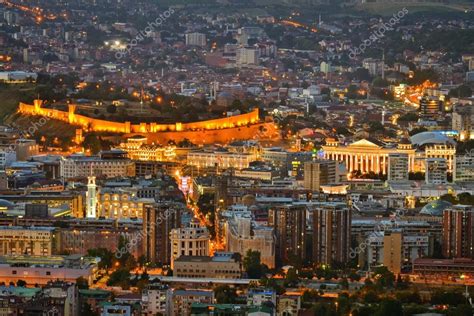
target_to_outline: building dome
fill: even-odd
[[[430,144],[455,145],[455,141],[447,137],[447,136],[440,132],[422,132],[412,136],[411,139],[410,139],[413,145],[420,147]]]
[[[420,214],[425,215],[437,216],[441,216],[444,210],[453,205],[449,202],[444,200],[436,200],[430,202],[424,206],[420,212]]]
[[[2,199],[0,199],[0,210],[13,209],[13,208],[15,204],[9,201]]]
[[[254,195],[248,194],[242,198],[242,202],[245,206],[250,207],[248,206],[254,205],[256,200]]]

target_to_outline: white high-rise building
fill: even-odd
[[[88,181],[86,197],[87,204],[86,209],[86,217],[89,218],[96,218],[97,212],[97,188],[95,180],[96,178],[93,176],[89,176]]]

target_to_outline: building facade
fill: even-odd
[[[351,212],[345,203],[332,202],[328,202],[315,206],[312,210],[313,228],[312,243],[313,261],[318,264],[322,264],[331,265],[335,263],[344,263],[348,262],[351,242]]]
[[[174,261],[174,265],[173,276],[184,278],[195,278],[238,279],[242,278],[242,269],[241,264],[234,253],[228,253],[216,252],[213,257],[207,256],[181,256]]]
[[[0,226],[0,256],[16,256],[20,255],[43,256],[50,256],[55,252],[56,240],[56,235],[53,227],[29,227],[7,226]]]
[[[404,153],[390,153],[388,156],[388,181],[403,181],[408,180],[409,170],[409,158],[408,154]]]
[[[338,162],[330,160],[318,160],[314,161],[309,161],[304,163],[304,188],[312,192],[319,192],[321,185],[333,184],[337,182],[337,173],[336,169],[338,164]]]
[[[443,211],[443,255],[447,258],[469,258],[474,259],[474,209],[472,206],[460,205],[453,205],[453,206]]]
[[[271,268],[275,268],[275,240],[274,231],[272,228],[258,225],[253,221],[250,212],[240,213],[236,212],[232,212],[233,216],[226,221],[226,226],[225,230],[226,234],[225,243],[226,251],[233,252],[237,252],[244,256],[248,250],[259,251],[260,253],[261,262]]]
[[[373,172],[377,174],[388,174],[388,166],[389,154],[400,153],[408,155],[409,172],[415,171],[415,151],[410,144],[400,144],[395,148],[386,148],[364,139],[345,146],[340,145],[339,142],[332,140],[327,140],[327,144],[322,147],[324,154],[324,158],[332,160],[341,161],[345,163],[348,173],[357,170],[363,173]]]
[[[208,229],[200,225],[199,221],[194,217],[188,227],[172,229],[170,234],[171,248],[172,253],[171,258],[171,269],[174,269],[174,261],[181,256],[209,256],[210,235]]]
[[[179,228],[181,223],[181,214],[183,205],[171,203],[162,203],[160,204],[148,204],[144,207],[143,216],[143,253],[148,261],[164,264],[170,264],[172,252],[171,249],[171,243],[169,240],[169,236],[172,229]]]
[[[307,212],[306,205],[300,205],[290,204],[288,205],[278,205],[273,207],[269,210],[268,221],[268,225],[274,229],[276,238],[276,258],[277,264],[285,264],[293,256],[304,259],[306,258],[306,244],[305,240],[306,224],[306,214]]]

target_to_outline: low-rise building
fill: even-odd
[[[31,285],[39,284],[44,285],[53,280],[76,283],[77,278],[82,277],[91,285],[98,271],[98,262],[96,258],[84,257],[80,255],[72,255],[66,257],[58,256],[40,257],[26,256],[4,257],[0,258],[0,280],[6,283],[15,282],[22,280]]]
[[[167,297],[167,293],[169,288],[167,285],[161,284],[151,284],[146,287],[142,293],[142,315],[150,316],[154,316],[160,314],[165,314],[166,310]]]
[[[56,244],[56,236],[53,227],[30,227],[8,226],[0,226],[0,256],[14,256],[19,255],[42,256],[49,256],[53,254]]]
[[[64,179],[79,178],[85,178],[91,175],[107,177],[108,178],[123,176],[134,176],[135,169],[134,162],[127,158],[125,152],[120,155],[109,156],[104,154],[100,156],[87,156],[75,154],[61,159],[60,164],[60,174]]]
[[[213,291],[209,290],[191,290],[169,289],[167,293],[167,307],[166,316],[172,316],[191,315],[191,307],[193,303],[197,303],[212,304],[214,300],[214,295]]]
[[[236,255],[232,253],[216,252],[213,257],[207,256],[181,256],[174,261],[174,266],[173,275],[177,277],[190,278],[222,278],[237,279],[241,278],[242,274],[241,264]]]

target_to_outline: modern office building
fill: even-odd
[[[338,202],[326,202],[315,206],[311,209],[313,222],[312,223],[313,228],[312,243],[312,252],[313,262],[320,264],[327,264],[331,265],[337,263],[346,263],[349,259],[349,253],[351,242],[351,212],[346,203]]]
[[[104,248],[114,252],[118,250],[120,238],[124,238],[128,241],[135,241],[127,249],[129,253],[133,255],[137,258],[143,254],[142,222],[141,219],[133,220],[94,219],[71,219],[66,221],[67,227],[60,227],[56,229],[59,242],[57,253],[66,253],[86,255],[89,249]]]
[[[474,259],[474,207],[465,205],[454,205],[448,208],[443,211],[443,235],[442,242],[443,255],[447,258],[469,258]]]
[[[96,278],[98,271],[98,263],[97,258],[83,257],[82,255],[60,256],[42,256],[42,257],[22,255],[18,255],[13,257],[0,257],[0,279],[7,284],[11,282],[16,283],[20,280],[24,280],[28,285],[45,285],[52,281],[76,282],[77,278],[82,277],[91,285]]]

